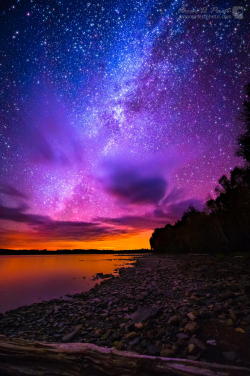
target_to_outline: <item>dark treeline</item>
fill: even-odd
[[[3,255],[73,255],[100,254],[132,254],[145,253],[149,253],[150,249],[146,249],[124,250],[109,250],[89,249],[64,249],[52,251],[46,250],[48,249],[40,250],[35,250],[37,249],[31,250],[24,250],[26,249],[20,250],[4,249],[0,249],[0,256]]]
[[[204,211],[198,211],[194,208],[190,208],[183,214],[182,218],[173,225],[168,224],[163,228],[158,228],[154,231],[150,240],[151,248],[154,250],[164,252],[206,252],[210,253],[223,252],[245,252],[250,250],[250,83],[246,87],[247,100],[243,104],[243,118],[245,125],[245,131],[238,139],[239,144],[237,154],[244,158],[244,167],[235,167],[231,172],[229,177],[223,175],[219,180],[219,184],[215,191],[217,195],[215,199],[211,199],[206,202]]]

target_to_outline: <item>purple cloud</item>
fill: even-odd
[[[185,190],[174,187],[167,195],[164,199],[162,203],[163,205],[175,202],[183,198],[184,192],[184,191]]]
[[[141,171],[138,166],[132,166],[125,167],[120,164],[113,164],[108,166],[108,172],[101,181],[106,191],[117,198],[124,203],[140,205],[149,204],[157,204],[164,196],[166,191],[167,185],[166,179],[156,173]]]
[[[197,199],[192,198],[190,199],[189,199],[181,201],[171,204],[167,206],[167,210],[175,219],[179,219],[183,214],[186,211],[191,207],[193,207],[198,210],[202,210],[203,205],[201,201]]]
[[[24,223],[32,225],[37,225],[45,223],[50,221],[50,218],[46,216],[33,214],[26,213],[27,209],[28,211],[28,206],[26,205],[22,205],[16,208],[9,207],[1,205],[0,206],[0,219],[5,220],[11,220],[11,221]]]
[[[16,198],[27,199],[27,195],[24,194],[14,187],[8,184],[0,184],[0,193],[4,194],[8,196],[14,197]]]
[[[143,215],[139,216],[139,215],[130,216],[128,215],[115,218],[111,218],[103,217],[97,218],[97,220],[102,221],[101,222],[118,226],[130,227],[130,228],[138,230],[143,230],[152,229],[156,227],[165,225],[168,219],[166,215],[163,216],[165,217],[160,218],[154,217],[153,213],[148,213],[147,215]]]
[[[59,239],[82,240],[88,241],[97,239],[100,240],[108,236],[116,235],[120,235],[128,233],[127,230],[104,225],[98,222],[68,221],[58,221],[46,216],[26,213],[28,206],[22,206],[15,208],[7,207],[0,205],[0,220],[8,220],[20,223],[24,223],[30,225],[33,230],[40,235],[52,239]]]
[[[146,213],[142,215],[126,215],[118,217],[109,218],[105,217],[100,217],[96,219],[101,222],[118,226],[122,226],[131,228],[137,230],[153,230],[154,228],[163,226],[169,223],[173,223],[180,218],[183,214],[188,208],[193,207],[198,210],[202,210],[202,202],[198,200],[194,199],[189,199],[181,201],[172,203],[166,206],[159,205],[152,211]]]

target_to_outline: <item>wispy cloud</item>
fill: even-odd
[[[47,216],[33,214],[27,213],[28,207],[26,206],[22,206],[15,208],[7,207],[0,204],[0,219],[21,223],[24,223],[30,226],[32,231],[47,239],[61,239],[82,240],[86,241],[100,239],[112,236],[124,234],[128,232],[126,229],[105,225],[99,222],[69,221],[62,221],[54,220]]]
[[[2,194],[16,198],[27,199],[27,195],[20,191],[16,188],[8,184],[0,184],[0,193],[2,193]]]

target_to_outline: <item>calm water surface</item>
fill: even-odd
[[[0,313],[21,306],[44,300],[61,297],[67,294],[73,294],[88,290],[100,281],[91,280],[95,274],[99,272],[116,274],[117,267],[127,267],[132,266],[135,260],[142,255],[50,255],[18,256],[0,256]]]

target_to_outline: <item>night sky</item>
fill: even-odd
[[[42,0],[13,0],[0,3],[0,81],[0,153],[1,157],[0,212],[1,248],[110,248],[120,249],[149,247],[148,240],[153,229],[175,221],[191,205],[200,209],[208,198],[212,196],[219,177],[241,162],[235,155],[237,138],[243,128],[240,115],[244,98],[244,86],[250,79],[249,11],[243,1],[218,1],[215,8],[206,1],[190,1],[186,7],[182,1],[134,0]]]

